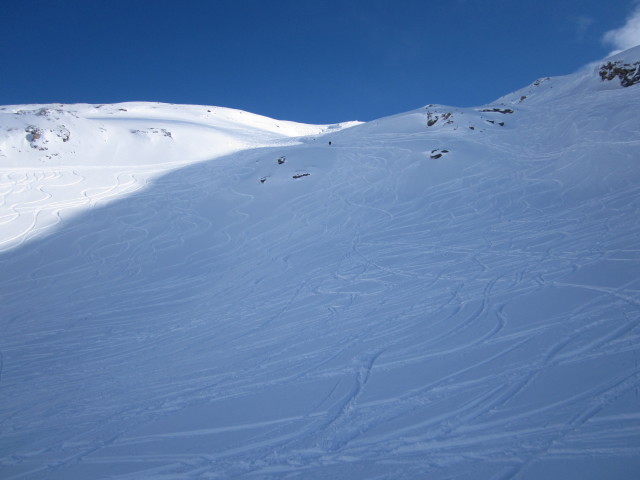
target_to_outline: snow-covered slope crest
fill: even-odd
[[[640,173],[638,166],[640,85],[622,86],[618,78],[601,80],[599,67],[549,81],[485,106],[460,110],[435,105],[320,136],[278,138],[272,146],[246,149],[171,170],[139,190],[122,194],[161,159],[139,158],[145,167],[115,166],[111,171],[118,184],[106,189],[84,187],[97,167],[9,170],[0,189],[6,214],[0,218],[0,233],[21,222],[27,228],[58,211],[63,221],[44,235],[0,253],[0,476],[3,480],[280,479],[465,480],[636,480],[640,469]],[[142,142],[171,142],[158,127],[155,118]],[[74,218],[66,218],[64,207],[81,198],[88,202]],[[276,135],[267,128],[255,128],[265,136]]]
[[[334,131],[349,125],[309,125],[286,121],[281,121],[238,110],[218,107],[164,104],[141,102],[131,102],[118,104],[96,105],[76,104],[22,105],[0,107],[0,168],[15,167],[46,167],[79,165],[86,166],[132,165],[168,163],[186,163],[215,157],[243,149],[278,144],[291,144],[291,138],[312,135],[319,135],[326,131]]]
[[[530,129],[532,120],[539,121],[545,107],[551,106],[556,102],[566,105],[574,102],[587,104],[591,99],[602,98],[599,92],[609,90],[619,90],[640,84],[640,45],[588,65],[573,74],[555,77],[543,77],[536,80],[531,84],[501,97],[489,104],[477,107],[464,108],[430,104],[422,108],[385,117],[357,126],[355,129],[339,133],[336,139],[349,138],[364,140],[370,135],[386,135],[390,137],[395,133],[413,132],[422,135],[447,133],[474,137],[503,132],[520,125]]]
[[[621,89],[636,85],[640,79],[640,45],[599,61],[588,64],[573,74],[559,77],[544,77],[537,80],[530,85],[498,99],[495,103],[512,105],[521,104],[527,105],[541,103],[550,103],[557,100],[575,95],[588,95],[601,90]],[[617,65],[628,67],[631,72],[635,72],[636,81],[630,81],[627,85],[623,80],[623,76],[617,75],[607,75],[608,70],[607,65]],[[634,73],[630,73],[629,79],[634,78]]]

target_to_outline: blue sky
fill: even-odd
[[[639,6],[636,0],[341,0],[170,0],[82,0],[49,1],[22,0],[3,3],[0,36],[0,104],[33,103],[107,103],[136,100],[213,105],[237,108],[277,118],[312,123],[330,123],[349,120],[369,120],[435,103],[462,106],[481,105],[544,76],[567,74],[608,54],[616,45],[610,33],[605,44],[604,35],[623,26]]]

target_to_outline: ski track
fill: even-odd
[[[140,168],[138,172],[127,172],[118,167],[88,170],[83,172],[81,167],[50,170],[29,169],[4,171],[0,171],[0,252],[8,251],[38,236],[42,231],[48,231],[60,223],[62,215],[66,216],[82,210],[88,205],[92,208],[101,202],[106,202],[137,190],[145,186],[147,181],[153,174],[155,170]],[[54,197],[51,192],[56,192],[55,200],[50,200]],[[111,184],[104,180],[111,178]],[[95,185],[87,188],[87,183]]]
[[[543,148],[549,139],[532,128],[526,144],[511,145],[507,136],[463,141],[458,135],[370,134],[360,139],[363,147],[306,145],[248,150],[158,176],[152,167],[0,171],[0,228],[13,234],[1,237],[0,424],[0,475],[6,479],[111,478],[115,479],[254,478],[266,479],[335,478],[407,479],[485,478],[506,479],[561,478],[551,469],[558,460],[572,466],[593,462],[597,479],[600,466],[622,461],[626,468],[618,478],[633,478],[640,464],[639,403],[640,203],[637,194],[637,168],[627,153],[630,143],[608,143],[606,132],[589,137],[589,143]],[[620,160],[606,171],[575,166],[589,151],[606,148],[620,151]],[[452,152],[437,163],[420,153],[445,144]],[[456,152],[473,142],[474,159]],[[305,170],[312,175],[294,181],[290,174]],[[286,153],[287,162],[279,167],[274,160]],[[542,121],[532,110],[530,124]]]

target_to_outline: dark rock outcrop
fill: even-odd
[[[602,81],[610,81],[619,78],[620,84],[624,87],[629,87],[638,83],[640,83],[640,62],[636,62],[632,64],[617,61],[615,62],[608,62],[600,67],[599,74]]]

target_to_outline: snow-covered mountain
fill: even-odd
[[[0,476],[4,479],[364,478],[369,479],[635,479],[640,468],[640,142],[640,46],[565,77],[544,78],[489,105],[467,109],[433,105],[371,122],[316,126],[284,122],[225,108],[137,103],[110,105],[29,105],[0,107],[0,406]]]

